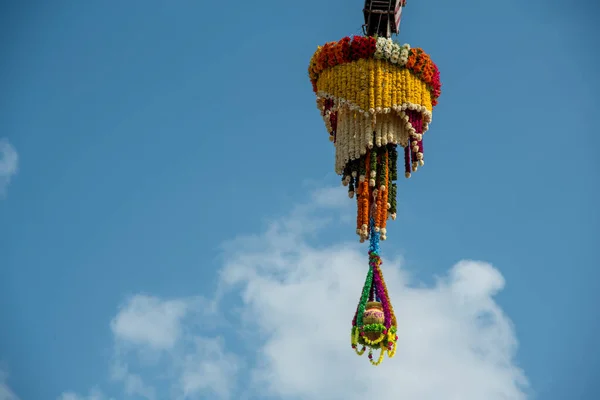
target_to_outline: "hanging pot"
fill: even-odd
[[[385,320],[385,316],[383,311],[383,307],[381,303],[375,301],[366,303],[365,311],[363,315],[363,325],[374,324],[383,324]],[[365,332],[365,336],[370,340],[375,340],[379,338],[381,334],[380,332]]]

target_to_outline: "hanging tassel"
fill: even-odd
[[[353,319],[351,334],[351,346],[358,355],[362,355],[369,348],[368,358],[371,364],[375,366],[382,362],[386,353],[390,358],[394,356],[397,343],[397,323],[380,267],[382,263],[379,253],[380,232],[375,231],[375,221],[372,217],[369,222],[370,235],[369,254],[369,269],[360,300]],[[373,360],[373,350],[380,349],[378,360]],[[362,349],[358,350],[358,344],[362,345]]]

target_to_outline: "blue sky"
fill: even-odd
[[[596,73],[598,38],[591,1],[570,7],[559,1],[408,1],[399,42],[426,49],[441,70],[443,92],[426,139],[427,164],[399,187],[401,210],[382,249],[388,260],[383,267],[402,326],[400,353],[377,369],[351,353],[347,335],[367,264],[365,247],[357,242],[351,225],[354,209],[333,172],[333,150],[318,112],[307,76],[307,64],[317,45],[360,32],[362,0],[221,3],[198,1],[1,2],[0,6],[0,285],[0,399],[42,400],[207,398],[354,399],[379,388],[392,396],[421,400],[445,398],[478,399],[597,399],[600,386],[591,379],[600,375],[600,357],[595,350],[600,324],[594,304],[599,303],[598,210],[599,135],[595,116],[599,84]],[[492,318],[488,325],[479,323],[481,314]],[[355,373],[366,377],[362,384],[353,379]]]

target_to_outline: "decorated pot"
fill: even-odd
[[[365,325],[374,324],[383,324],[385,320],[382,303],[378,302],[368,302],[366,305],[364,314],[363,315],[363,322]],[[379,338],[381,334],[378,332],[365,332],[365,336],[371,340],[375,340]]]

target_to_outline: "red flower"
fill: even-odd
[[[369,55],[370,56],[374,54],[376,50],[376,39],[373,37],[368,37],[367,40]]]
[[[350,61],[350,57],[351,47],[350,49],[351,43],[351,39],[348,37],[344,37],[340,42],[342,61],[340,62],[344,63]]]
[[[360,57],[360,43],[358,39],[358,37],[355,37],[350,44],[350,51],[349,60],[351,61],[355,61],[359,59]]]
[[[357,60],[363,58],[367,58],[371,56],[374,52],[375,48],[375,39],[373,38],[364,37],[360,36],[356,36],[353,40],[352,46],[353,54],[352,59]]]

